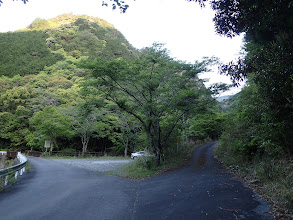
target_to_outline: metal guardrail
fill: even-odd
[[[5,187],[8,183],[8,176],[13,173],[15,173],[14,176],[15,179],[17,179],[18,175],[22,175],[25,171],[25,167],[27,163],[27,158],[24,156],[19,152],[18,153],[17,157],[20,162],[19,164],[6,168],[2,169],[0,169],[0,178],[6,177],[5,178],[4,183]]]

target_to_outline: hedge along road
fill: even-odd
[[[31,220],[50,219],[71,219],[119,220],[172,219],[221,219],[225,220],[234,219],[274,219],[267,212],[270,206],[264,201],[258,198],[256,194],[244,185],[231,174],[226,172],[213,158],[212,151],[215,143],[210,143],[202,146],[193,154],[193,158],[186,167],[159,175],[145,180],[132,180],[103,174],[80,168],[74,167],[48,159],[36,158],[30,158],[32,170],[13,186],[0,193],[0,219],[27,219]]]

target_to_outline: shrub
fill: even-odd
[[[147,156],[143,157],[139,157],[136,162],[136,164],[139,168],[140,166],[141,168],[150,170],[156,166],[155,159],[154,157],[150,156]]]

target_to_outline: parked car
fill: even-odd
[[[146,156],[150,156],[152,155],[145,151],[141,151],[137,152],[131,153],[131,159],[136,159],[140,157]]]

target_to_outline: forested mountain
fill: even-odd
[[[65,14],[49,20],[37,19],[25,29],[14,32],[0,33],[0,148],[26,150],[24,149],[44,150],[44,142],[49,140],[51,150],[79,151],[83,153],[89,150],[126,155],[136,149],[147,149],[155,154],[159,165],[161,154],[167,155],[177,149],[179,141],[196,140],[202,140],[206,138],[217,138],[220,134],[220,125],[214,121],[220,122],[224,121],[224,116],[214,110],[215,102],[211,96],[217,89],[212,91],[204,87],[197,74],[204,71],[208,71],[208,66],[214,60],[207,60],[193,64],[187,64],[174,60],[160,44],[139,51],[132,47],[118,30],[105,21],[98,18]]]
[[[23,75],[35,74],[44,69],[45,66],[50,66],[60,61],[65,60],[69,55],[77,59],[82,56],[86,56],[92,59],[97,57],[112,58],[120,56],[126,58],[134,57],[136,51],[127,41],[121,33],[110,24],[103,20],[86,16],[80,16],[65,14],[49,20],[37,19],[25,29],[16,32],[0,33],[0,58],[0,77],[2,75],[11,77],[15,75]]]
[[[120,32],[115,29],[112,25],[101,19],[84,16],[78,16],[67,14],[49,20],[36,19],[28,28],[19,31],[0,34],[0,83],[0,103],[1,111],[0,119],[1,123],[0,127],[1,147],[26,148],[27,144],[34,142],[28,135],[32,133],[29,127],[29,118],[31,118],[34,112],[41,110],[46,106],[62,106],[75,105],[83,99],[79,96],[80,86],[80,82],[87,75],[85,70],[77,66],[82,61],[80,60],[101,58],[108,59],[113,59],[117,57],[122,57],[126,59],[133,58],[137,52],[127,41]]]

